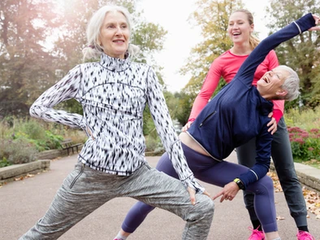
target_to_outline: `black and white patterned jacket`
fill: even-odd
[[[145,143],[143,133],[143,113],[146,103],[148,103],[157,131],[179,177],[186,186],[190,186],[200,191],[204,190],[194,179],[193,175],[186,162],[180,142],[173,127],[172,123],[161,88],[155,73],[151,67],[145,64],[131,62],[129,58],[125,59],[112,58],[103,54],[100,61],[81,64],[72,69],[64,78],[46,91],[34,102],[30,109],[30,114],[35,117],[73,127],[80,128],[86,131],[91,130],[92,136],[88,133],[89,137],[79,155],[79,161],[94,169],[112,174],[128,176],[145,163]],[[52,109],[59,102],[72,98],[76,99],[83,106],[83,115]]]

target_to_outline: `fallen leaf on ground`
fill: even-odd
[[[284,220],[285,218],[286,217],[279,216],[278,215],[276,219],[279,221],[280,220]]]
[[[303,194],[305,199],[308,212],[309,212],[316,215],[316,219],[320,219],[320,197],[319,193],[316,192],[308,189],[305,187],[302,188]],[[276,193],[281,192],[282,192],[282,188],[281,186],[278,178],[276,172],[270,171],[272,172],[268,172],[268,176],[272,178],[274,186],[275,191]],[[277,220],[281,220],[283,219],[278,219],[280,217],[278,217],[277,216]]]

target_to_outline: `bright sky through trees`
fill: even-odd
[[[144,11],[147,21],[151,21],[159,24],[165,28],[168,32],[163,52],[159,54],[156,57],[157,62],[164,67],[163,72],[165,81],[170,91],[180,91],[187,83],[189,79],[189,76],[183,76],[178,73],[179,69],[183,66],[189,55],[191,48],[195,46],[200,40],[200,30],[192,26],[188,21],[189,16],[196,8],[196,0],[142,0],[141,7]],[[268,2],[267,1],[247,0],[243,0],[244,3],[247,9],[253,13],[255,18],[255,31],[260,32],[259,37],[261,40],[267,36],[266,22],[263,20],[265,16],[265,8]]]

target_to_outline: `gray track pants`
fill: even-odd
[[[147,164],[143,166],[130,176],[126,177],[108,174],[94,170],[78,162],[75,168],[67,177],[58,191],[46,214],[24,235],[19,240],[30,240],[57,239],[78,222],[105,203],[116,197],[132,197],[153,206],[167,210],[179,216],[187,222],[181,239],[200,240],[207,239],[213,216],[214,206],[213,202],[208,196],[201,194],[196,195],[197,203],[193,206],[190,202],[189,194],[183,185],[180,181],[149,167]],[[90,236],[85,236],[84,239],[90,239]],[[101,221],[106,221],[106,219],[101,219]]]

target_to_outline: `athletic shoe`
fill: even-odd
[[[301,231],[299,230],[297,234],[297,236],[296,234],[298,240],[315,240],[315,239],[310,233],[305,231]]]
[[[248,240],[265,240],[265,236],[263,232],[258,230],[259,229],[254,229],[251,227],[249,227],[249,230],[253,232],[252,233]]]

